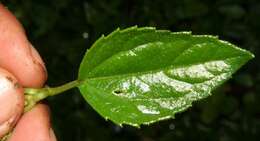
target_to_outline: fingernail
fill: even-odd
[[[50,141],[57,141],[55,134],[52,128],[50,128]]]
[[[32,54],[32,56],[34,60],[33,60],[35,64],[40,64],[42,68],[46,71],[46,68],[44,63],[41,57],[38,52],[31,43],[30,45],[30,49]]]

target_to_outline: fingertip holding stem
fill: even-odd
[[[0,112],[1,110],[0,119],[0,138],[1,138],[12,129],[20,117],[23,111],[24,105],[24,100],[23,89],[18,83],[18,82],[14,76],[5,70],[4,70],[0,68]]]
[[[25,98],[23,94],[25,92],[21,86],[25,87],[36,88],[41,88],[44,84],[47,78],[47,72],[43,61],[39,54],[36,50],[27,39],[25,32],[22,26],[13,14],[5,7],[0,3],[0,34],[1,32],[0,41],[0,139],[8,132],[12,129],[23,112],[24,108],[24,100]],[[48,121],[48,114],[46,106],[38,105],[33,111],[35,112],[27,112],[30,113],[37,113],[33,116],[41,115],[38,117],[42,118],[43,123]],[[23,123],[24,126],[26,126],[25,122],[20,123],[20,120],[18,124],[19,129],[21,129],[20,125]],[[33,122],[33,118],[25,118],[26,119],[32,119],[32,121],[28,120],[26,122]],[[17,138],[16,133],[21,133],[16,131],[13,136]],[[44,115],[40,114],[40,112],[46,113]],[[41,122],[37,122],[40,127]],[[48,130],[51,126],[48,124]],[[30,133],[33,133],[32,129]],[[35,128],[34,131],[38,129]],[[22,119],[24,119],[23,115]]]

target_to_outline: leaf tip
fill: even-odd
[[[244,53],[244,56],[245,54],[248,58],[248,60],[250,60],[256,57],[255,56],[255,55],[249,51],[245,49],[239,47],[227,41],[223,40],[220,40],[218,41],[224,44],[228,45],[238,50],[239,50]]]
[[[256,58],[254,57],[256,56],[252,53],[248,51],[249,54],[251,58],[250,59]]]

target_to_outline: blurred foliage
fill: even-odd
[[[48,85],[59,85],[77,78],[77,69],[86,49],[102,34],[107,34],[119,27],[128,27],[133,25],[146,26],[155,26],[161,29],[169,29],[173,31],[191,31],[195,34],[210,34],[217,35],[222,39],[227,40],[241,47],[249,50],[255,54],[256,58],[244,67],[228,82],[223,86],[214,92],[215,94],[204,101],[194,104],[195,106],[189,110],[176,116],[176,119],[161,122],[148,126],[144,126],[140,129],[136,129],[131,127],[119,127],[110,122],[106,121],[93,110],[89,105],[84,102],[77,89],[69,91],[66,94],[47,99],[52,111],[53,125],[59,141],[101,141],[105,140],[122,141],[190,141],[194,140],[199,141],[240,141],[244,140],[255,141],[260,138],[260,65],[259,61],[260,27],[260,0],[254,0],[148,0],[46,0],[42,1],[30,0],[2,0],[2,3],[6,5],[19,19],[25,27],[30,40],[39,51],[46,63],[49,75]]]

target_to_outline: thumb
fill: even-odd
[[[24,100],[23,89],[18,83],[17,79],[11,74],[5,70],[0,68],[0,138],[4,136],[5,134],[9,132],[10,129],[12,129],[21,115],[23,111],[24,105]]]

